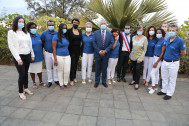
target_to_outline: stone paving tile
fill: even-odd
[[[13,107],[4,106],[0,108],[0,116],[8,116],[13,113],[16,109],[17,108]]]
[[[115,109],[115,116],[116,118],[125,119],[132,119],[131,112],[129,110]]]
[[[105,108],[101,107],[99,108],[99,112],[98,116],[99,116],[102,117],[100,116],[105,117],[115,117],[115,112],[114,108]]]
[[[119,82],[111,85],[107,88],[105,88],[100,84],[98,88],[93,87],[94,84],[81,85],[81,72],[77,72],[77,77],[78,81],[72,89],[64,91],[60,90],[58,85],[54,84],[49,88],[39,86],[38,90],[33,90],[31,78],[29,76],[29,89],[35,93],[31,96],[27,95],[27,100],[23,101],[18,97],[17,81],[18,75],[14,66],[9,66],[9,67],[0,65],[0,126],[71,126],[189,126],[189,98],[188,94],[189,90],[189,79],[178,79],[175,93],[171,100],[166,101],[162,99],[163,97],[156,94],[157,92],[152,95],[148,95],[148,90],[145,86],[140,86],[139,90],[135,91],[133,86],[127,85],[132,79],[132,75],[126,75],[127,83]],[[45,69],[43,72],[43,81],[46,83],[47,78]],[[94,72],[91,77],[94,81]],[[6,79],[8,75],[10,79]]]
[[[116,119],[116,126],[133,126],[133,121],[132,120],[120,119]],[[142,126],[141,124],[140,126]]]
[[[134,126],[151,126],[151,123],[149,121],[145,121],[133,120]]]
[[[42,119],[41,121],[47,123],[53,124],[57,124],[60,120],[63,115],[63,113],[53,112],[48,112]]]
[[[20,126],[23,120],[14,118],[7,118],[6,121],[5,119],[1,125],[2,126]]]
[[[59,125],[72,126],[77,126],[79,121],[79,117],[81,117],[79,115],[69,114],[64,114],[60,121],[59,120]]]
[[[115,118],[107,117],[98,117],[97,122],[97,126],[116,126],[116,125],[115,122],[116,124],[116,119]]]
[[[25,118],[25,119],[34,121],[38,121],[42,119],[45,115],[47,112],[48,111],[35,110],[33,110],[29,113],[31,114],[28,114]]]
[[[31,112],[31,109],[19,108],[17,110],[10,115],[10,117],[14,118],[23,119]]]
[[[73,114],[81,114],[83,109],[83,106],[71,105],[70,104],[67,108],[66,113]]]
[[[153,121],[166,122],[166,120],[161,112],[149,112],[148,110],[147,114],[150,120]]]
[[[114,103],[113,100],[100,100],[100,107],[102,107],[113,108],[114,107]]]
[[[98,116],[98,109],[100,108],[96,107],[84,107],[83,110],[83,115],[90,116]]]
[[[147,113],[145,111],[141,111],[133,110],[131,111],[132,119],[137,120],[149,120]]]
[[[93,99],[86,99],[85,102],[84,106],[98,107],[99,105],[99,100]]]
[[[96,126],[97,122],[97,117],[87,116],[81,116],[79,121],[78,126]]]
[[[0,124],[2,124],[2,122],[8,117],[1,117],[0,115]]]

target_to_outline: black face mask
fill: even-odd
[[[73,28],[76,29],[78,28],[78,25],[74,24],[73,23]]]

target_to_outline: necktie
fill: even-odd
[[[104,40],[105,42],[104,35],[104,30],[102,30],[102,36],[103,46],[104,48]]]

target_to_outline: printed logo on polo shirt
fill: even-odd
[[[175,47],[171,46],[169,47],[175,50]]]

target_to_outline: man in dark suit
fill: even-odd
[[[126,82],[125,75],[128,65],[129,56],[132,50],[132,38],[134,35],[130,33],[131,26],[128,24],[126,24],[124,30],[124,32],[120,33],[119,37],[120,47],[119,52],[119,56],[117,70],[117,80],[119,83],[122,79],[123,82]]]
[[[107,24],[105,20],[102,20],[101,23],[101,29],[94,32],[93,41],[94,52],[95,62],[95,83],[94,87],[97,88],[99,84],[100,80],[100,75],[102,70],[102,82],[103,86],[107,88],[109,86],[106,84],[107,70],[108,63],[110,52],[110,51],[112,48],[114,41],[112,34],[108,31],[106,29]]]

